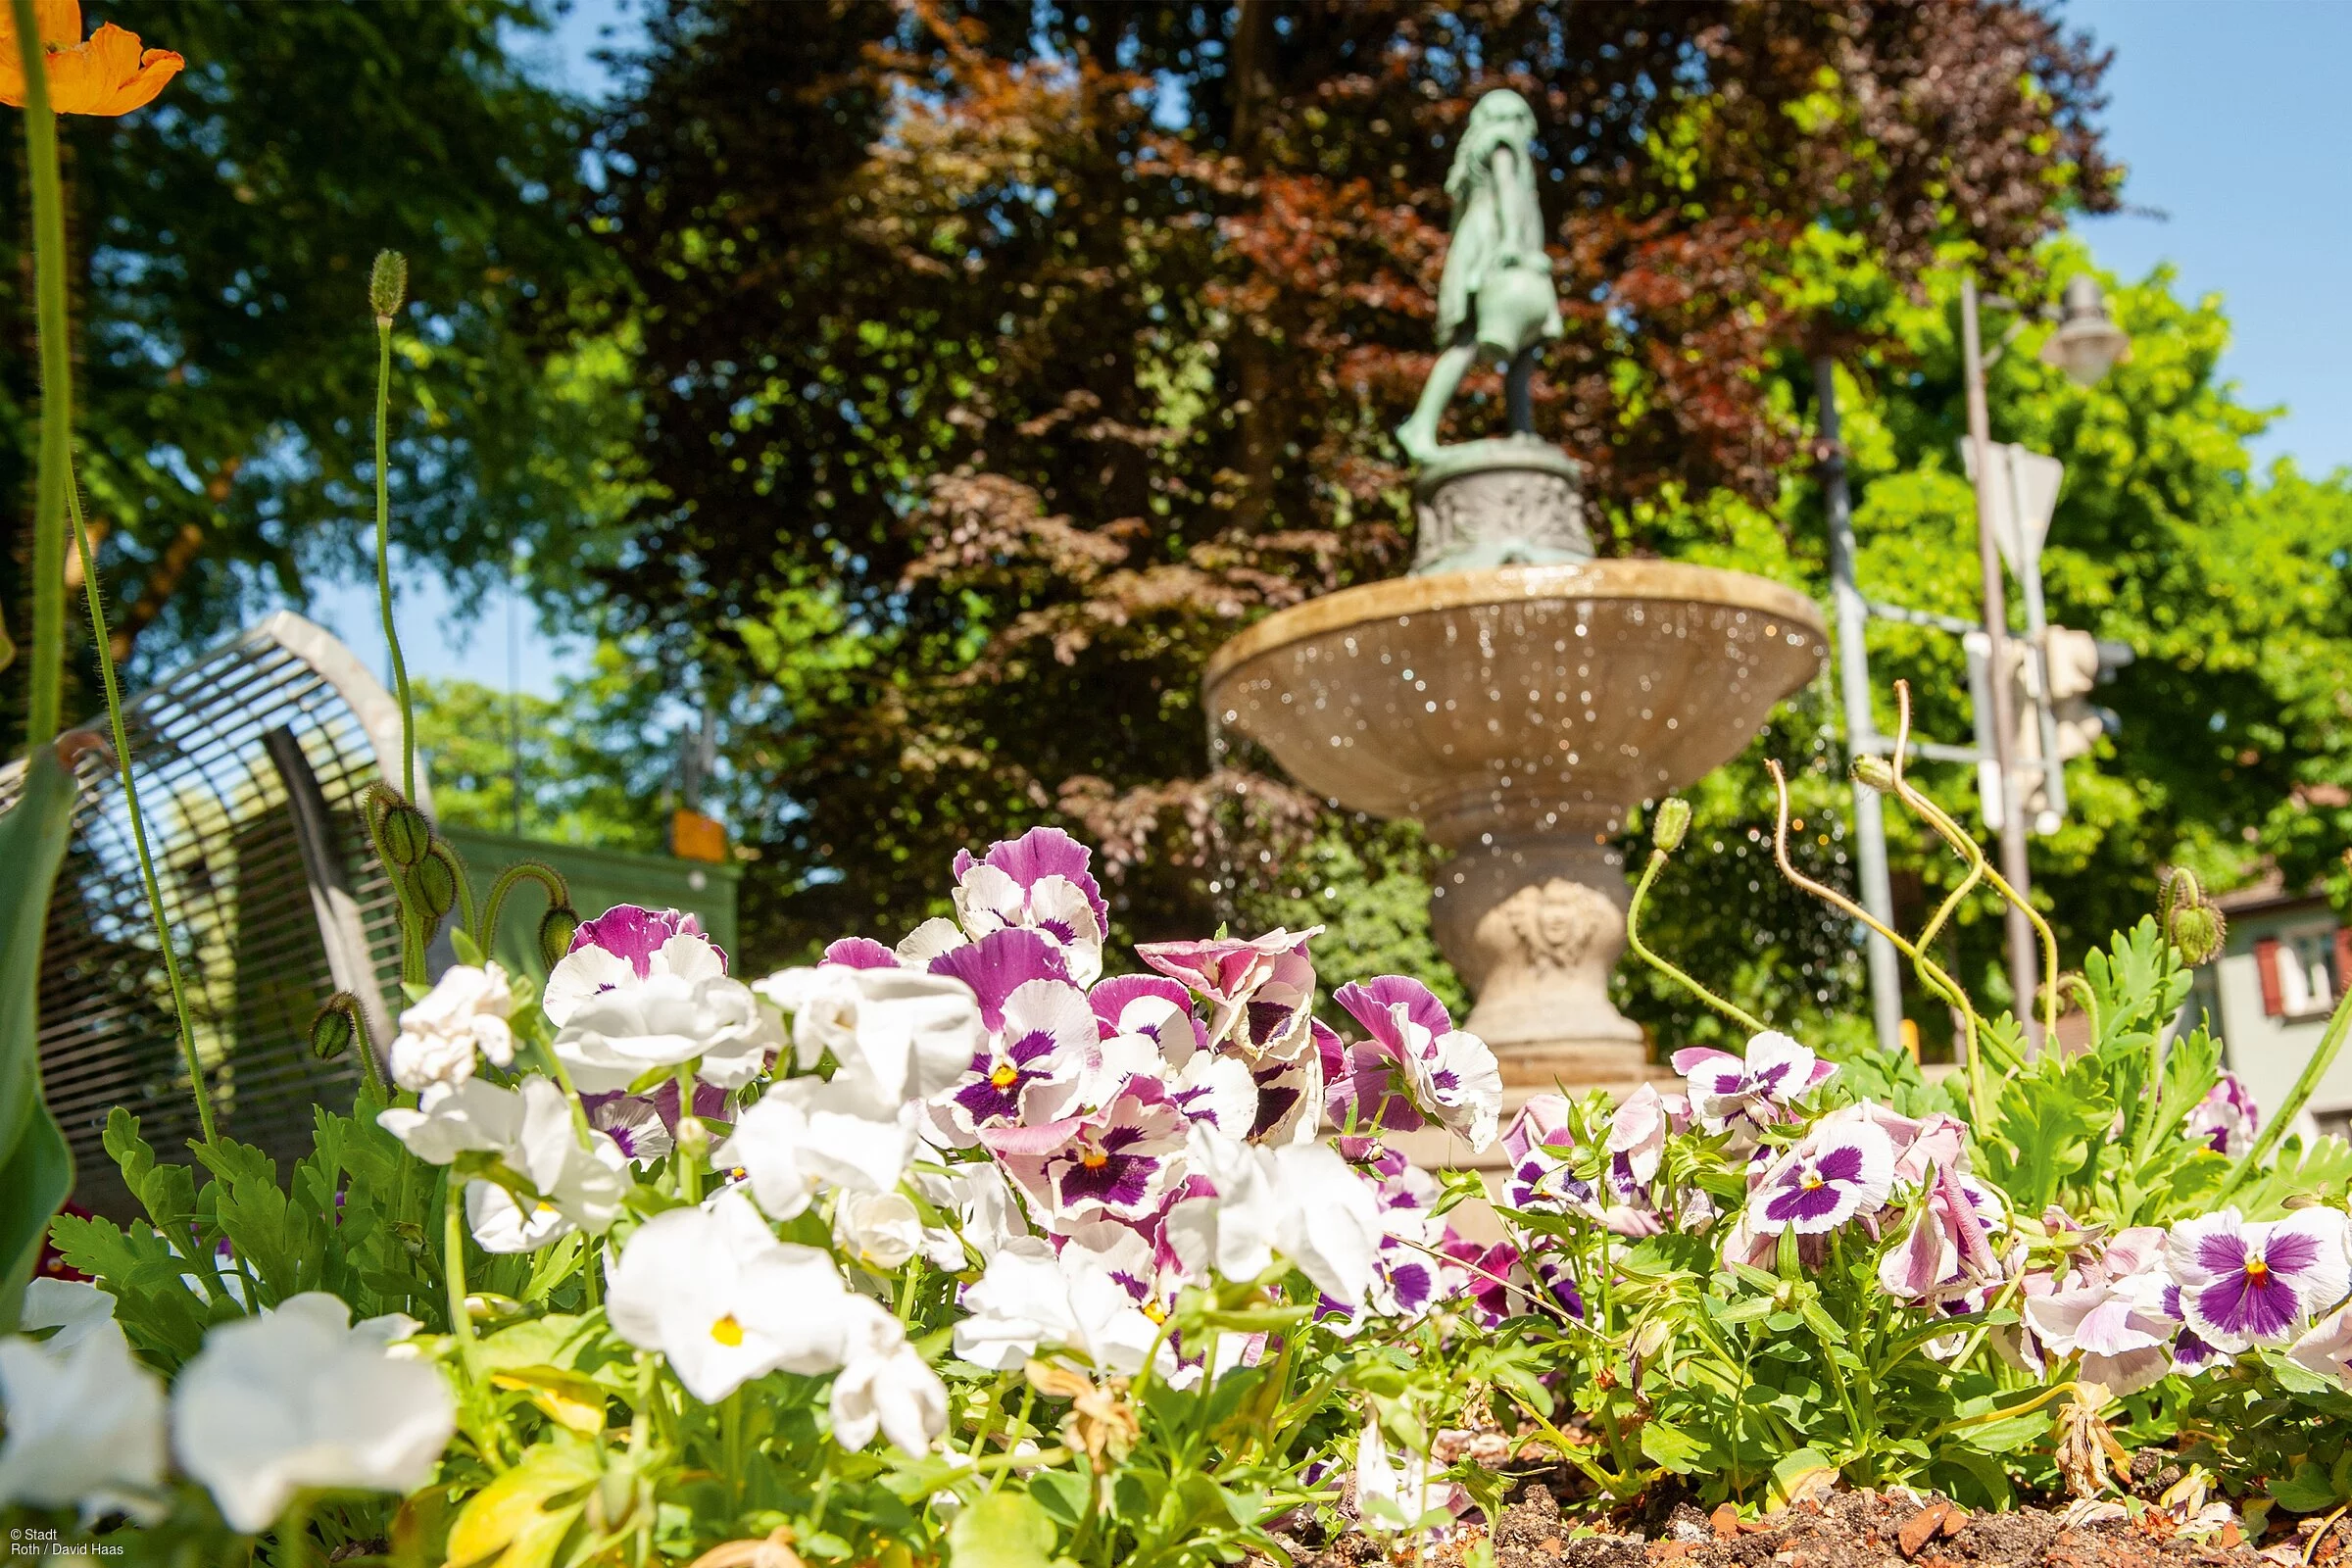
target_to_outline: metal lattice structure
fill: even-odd
[[[322,1064],[308,1050],[309,1025],[318,1004],[339,988],[359,996],[379,1056],[390,1038],[387,999],[398,1000],[399,937],[393,891],[368,847],[361,796],[369,782],[399,776],[399,709],[354,655],[320,626],[281,612],[127,702],[124,718],[148,837],[220,1131],[285,1160],[308,1151],[316,1104],[347,1105],[361,1072],[355,1056]],[[123,1213],[132,1202],[100,1140],[112,1106],[130,1108],[158,1152],[176,1152],[199,1129],[118,774],[101,755],[84,756],[73,841],[51,904],[42,970],[40,1051],[47,1098],[75,1153],[77,1200],[101,1212]],[[15,799],[22,765],[0,775],[0,805]]]

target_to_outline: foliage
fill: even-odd
[[[395,428],[396,499],[403,548],[467,578],[504,565],[514,540],[538,539],[558,561],[595,520],[603,432],[626,406],[609,381],[583,401],[580,381],[617,363],[566,338],[560,313],[602,263],[576,219],[578,123],[573,107],[526,80],[508,55],[508,36],[543,21],[520,0],[288,7],[230,0],[201,8],[122,0],[105,18],[180,51],[190,64],[158,103],[127,117],[64,122],[69,230],[75,250],[80,466],[122,658],[146,645],[151,625],[177,649],[215,637],[268,598],[303,599],[316,576],[353,568],[367,508],[368,342],[321,328],[350,318],[378,247],[405,249],[416,270],[395,347],[421,397]],[[34,395],[28,355],[0,374],[0,491],[19,496],[30,482]],[[31,313],[21,186],[0,191],[0,310],[28,324]],[[20,634],[25,591],[18,550],[0,552],[0,600]]]
[[[1827,221],[1908,283],[1956,237],[2015,272],[2068,207],[2108,205],[2115,183],[2089,123],[2101,63],[2032,7],[1688,6],[1646,11],[1493,5],[1187,8],[729,8],[681,2],[656,15],[634,92],[602,142],[614,173],[597,219],[625,270],[644,347],[644,550],[603,575],[613,625],[728,701],[729,751],[761,759],[737,781],[736,815],[765,857],[747,913],[769,951],[793,951],[842,928],[897,929],[931,897],[920,870],[954,846],[1057,810],[1105,846],[1122,929],[1141,938],[1205,925],[1226,897],[1281,895],[1322,810],[1248,766],[1201,755],[1200,662],[1244,618],[1402,564],[1405,472],[1383,431],[1405,413],[1429,357],[1428,295],[1443,250],[1445,145],[1480,88],[1511,83],[1536,103],[1572,320],[1536,388],[1541,426],[1588,466],[1600,532],[1619,553],[1660,548],[1661,519],[1719,492],[1771,503],[1802,429],[1769,368],[1817,323],[1773,286],[1794,235]],[[1280,871],[1253,883],[1257,848],[1276,849]]]

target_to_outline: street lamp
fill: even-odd
[[[2066,285],[2061,326],[2044,345],[2039,357],[2043,363],[2060,368],[2078,385],[2086,386],[2096,383],[2117,364],[2130,362],[2131,351],[2130,337],[2110,319],[2102,292],[2094,277],[2081,273]]]
[[[1992,757],[2001,791],[2000,855],[2002,875],[2022,902],[2029,894],[2027,832],[2014,766],[2015,720],[2013,688],[2007,678],[2007,611],[1997,531],[1998,504],[1993,490],[1995,466],[1991,458],[1984,372],[1989,360],[1981,347],[1977,283],[1972,273],[1962,277],[1961,318],[1967,421],[1973,461],[1987,663],[1994,677],[1989,683]],[[2060,327],[2043,351],[2042,360],[2060,368],[2080,386],[2093,383],[2129,355],[2129,337],[2109,318],[2103,297],[2094,279],[2079,275],[2066,288]],[[2033,926],[2023,907],[2011,903],[2005,909],[2005,930],[2015,1008],[2030,1041],[2038,1044],[2032,1021],[2037,985],[2037,956]],[[2054,756],[2043,757],[2044,768],[2062,765]]]

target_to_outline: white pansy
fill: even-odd
[[[796,1065],[805,1071],[817,1068],[826,1051],[843,1048],[835,1053],[838,1060],[854,1041],[858,1007],[861,995],[853,977],[855,971],[841,964],[782,969],[751,984],[755,993],[776,1005],[791,1021]]]
[[[537,1250],[579,1228],[557,1205],[543,1198],[528,1204],[503,1186],[486,1180],[469,1181],[465,1194],[467,1224],[477,1244],[491,1253],[518,1253]]]
[[[989,1263],[981,1279],[963,1290],[962,1304],[967,1314],[954,1325],[953,1346],[958,1358],[983,1368],[1001,1371],[1022,1366],[1042,1345],[1071,1345],[1080,1337],[1068,1285],[1052,1246],[1041,1239],[1021,1238],[1006,1244]]]
[[[648,974],[639,978],[625,960],[614,961],[627,975],[570,1003],[554,1046],[577,1089],[586,1094],[622,1090],[650,1071],[699,1059],[698,1076],[721,1088],[738,1088],[758,1075],[785,1042],[781,1030],[749,987],[726,976],[723,962],[709,942],[688,932],[668,938],[650,957]]]
[[[166,1511],[154,1492],[161,1485],[165,1463],[165,1397],[160,1380],[136,1360],[120,1326],[111,1317],[113,1298],[93,1290],[108,1304],[101,1314],[86,1300],[54,1299],[45,1306],[71,1306],[76,1315],[59,1321],[59,1334],[44,1343],[15,1337],[0,1339],[0,1406],[6,1410],[7,1433],[0,1445],[0,1511],[19,1504],[46,1508],[78,1507],[86,1518],[117,1509],[148,1521]]]
[[[814,1375],[840,1366],[849,1296],[831,1256],[816,1249],[778,1242],[747,1197],[729,1189],[705,1207],[668,1210],[650,1219],[631,1237],[611,1276],[607,1309],[612,1327],[633,1346],[662,1352],[684,1387],[705,1403],[715,1403],[745,1382],[777,1370]]]
[[[1008,1242],[989,1263],[981,1279],[965,1289],[962,1301],[968,1315],[954,1326],[954,1349],[958,1358],[995,1371],[1022,1365],[1042,1348],[1064,1348],[1079,1351],[1107,1372],[1132,1373],[1140,1370],[1161,1340],[1160,1327],[1112,1270],[1118,1263],[1151,1274],[1150,1245],[1127,1231],[1140,1252],[1139,1258],[1112,1258],[1075,1239],[1058,1253],[1043,1239],[1023,1238]],[[1173,1360],[1163,1345],[1162,1361]],[[1121,1227],[1096,1227],[1105,1234]]]
[[[1432,1508],[1447,1501],[1452,1489],[1444,1482],[1432,1486],[1427,1457],[1409,1453],[1393,1457],[1375,1419],[1368,1419],[1359,1438],[1350,1496],[1360,1525],[1386,1535],[1414,1527]]]
[[[629,1182],[627,1159],[611,1135],[589,1128],[583,1137],[570,1098],[550,1078],[533,1076],[520,1085],[525,1113],[514,1146],[505,1153],[505,1161],[522,1175],[573,1224],[599,1235],[612,1225]]]
[[[455,1405],[439,1371],[429,1363],[387,1354],[382,1324],[350,1325],[348,1305],[329,1294],[314,1292],[292,1297],[272,1311],[215,1327],[177,1381],[172,1402],[172,1446],[182,1470],[208,1488],[231,1528],[250,1535],[270,1526],[299,1489],[409,1493],[428,1480],[455,1428]]]
[[[1194,1128],[1189,1151],[1189,1167],[1215,1187],[1215,1197],[1191,1199],[1176,1205],[1167,1218],[1169,1239],[1190,1267],[1210,1267],[1229,1280],[1247,1281],[1265,1271],[1277,1252],[1298,1266],[1327,1296],[1349,1306],[1362,1304],[1377,1273],[1378,1249],[1387,1230],[1374,1193],[1328,1144],[1298,1144],[1270,1149],[1242,1143],[1204,1127]]]
[[[419,1093],[435,1085],[454,1086],[472,1077],[479,1054],[503,1068],[514,1061],[514,1037],[508,1021],[515,1002],[506,970],[494,961],[483,966],[454,965],[424,997],[400,1013],[400,1029],[389,1054],[391,1075],[401,1088]]]
[[[833,1232],[836,1245],[845,1253],[866,1267],[880,1271],[893,1270],[913,1258],[923,1244],[923,1227],[916,1206],[903,1194],[895,1191],[878,1193],[844,1192],[835,1209]]]
[[[808,1077],[777,1083],[759,1102],[744,1110],[725,1142],[713,1153],[713,1163],[723,1169],[741,1169],[760,1207],[775,1220],[790,1219],[805,1210],[821,1185],[880,1193],[896,1186],[915,1147],[914,1106],[901,1105],[890,1117],[871,1118],[872,1100],[857,1086]]]
[[[985,1266],[1010,1240],[1030,1234],[1001,1168],[993,1159],[950,1165],[927,1161],[912,1165],[907,1176],[922,1199],[955,1223],[925,1229],[923,1254],[936,1268],[960,1274],[968,1265],[966,1243]]]
[[[635,982],[638,977],[631,960],[604,947],[586,944],[564,955],[550,971],[541,994],[541,1007],[551,1022],[561,1029],[583,1003],[609,989]]]
[[[757,990],[792,1017],[796,1059],[805,1068],[814,1067],[830,1052],[838,1067],[830,1082],[867,1102],[862,1113],[876,1120],[891,1118],[906,1102],[926,1099],[953,1085],[967,1069],[986,1037],[975,997],[960,980],[913,968],[859,969],[830,963],[816,967],[779,971],[757,983]]]
[[[26,1283],[21,1307],[20,1328],[28,1334],[43,1329],[56,1329],[43,1343],[52,1349],[63,1349],[115,1321],[116,1297],[88,1282],[39,1277]]]
[[[846,1449],[862,1449],[878,1432],[908,1454],[924,1454],[947,1426],[948,1398],[944,1384],[907,1341],[902,1324],[879,1304],[860,1297],[852,1297],[846,1304],[842,1368],[830,1392],[830,1413],[835,1441]]]
[[[969,940],[964,932],[955,921],[942,917],[932,917],[920,923],[895,946],[894,955],[905,964],[922,966],[944,954],[967,945]]]
[[[412,1154],[432,1164],[448,1165],[464,1152],[476,1152],[502,1154],[514,1147],[522,1131],[525,1109],[523,1095],[475,1078],[453,1086],[436,1085],[423,1092],[416,1108],[394,1107],[379,1113],[377,1123],[398,1138]]]

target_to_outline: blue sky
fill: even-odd
[[[2185,295],[2221,294],[2236,333],[2223,366],[2248,404],[2288,411],[2255,446],[2262,463],[2287,456],[2310,473],[2352,465],[2352,93],[2342,74],[2352,51],[2352,2],[2325,0],[2072,0],[2062,15],[2115,51],[2105,122],[2111,152],[2129,167],[2128,215],[2086,220],[2081,228],[2103,265],[2135,278],[2170,261]],[[471,625],[454,620],[447,596],[429,581],[405,593],[397,615],[413,674],[459,675],[546,695],[585,655],[524,619],[510,659],[509,606],[494,594]],[[630,0],[578,0],[550,35],[522,43],[528,65],[550,82],[594,97],[612,86],[593,51],[636,36],[641,7]],[[385,660],[370,587],[356,585],[322,594],[312,612],[380,669]]]

